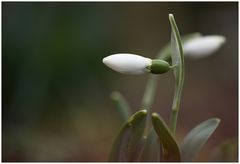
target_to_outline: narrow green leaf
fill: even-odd
[[[172,65],[178,65],[174,68],[174,72],[176,83],[176,90],[174,98],[173,108],[175,109],[179,105],[178,103],[180,100],[181,93],[182,87],[184,80],[184,59],[182,46],[181,39],[176,23],[172,14],[169,14],[169,18],[172,30],[171,39],[171,50]]]
[[[196,156],[198,154],[202,147],[211,135],[215,130],[220,122],[220,119],[216,118],[212,118],[201,123],[191,130],[186,136],[183,140],[180,147],[183,161],[192,161]]]
[[[152,128],[150,132],[146,137],[143,138],[145,141],[144,149],[141,157],[141,161],[144,162],[160,162],[161,152],[161,147],[159,139],[156,133]]]
[[[115,140],[109,157],[109,161],[114,162],[125,162],[134,161],[138,160],[142,152],[142,142],[141,138],[142,138],[146,122],[147,111],[145,110],[141,110],[132,115],[125,124],[124,124]]]
[[[169,19],[171,26],[172,31],[171,36],[171,50],[172,65],[176,65],[176,66],[173,70],[173,71],[175,78],[175,88],[173,102],[172,107],[172,111],[170,119],[170,128],[173,134],[175,134],[176,129],[178,112],[180,107],[181,94],[182,92],[184,80],[184,58],[182,44],[180,34],[173,15],[171,14],[169,14]]]
[[[163,161],[172,161],[170,162],[177,161],[181,161],[180,151],[176,141],[173,136],[163,119],[156,113],[153,113],[152,116],[152,120],[153,126],[159,138],[161,145],[162,143],[163,149]]]
[[[131,115],[131,111],[129,105],[126,100],[119,92],[115,91],[111,93],[111,98],[115,104],[115,105],[119,112],[122,120],[123,120],[123,122],[127,121],[127,120]]]

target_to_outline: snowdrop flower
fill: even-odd
[[[150,72],[155,74],[159,74],[167,72],[170,68],[172,68],[166,61],[160,60],[153,60],[149,58],[148,58],[133,54],[128,54],[122,53],[124,54],[116,54],[108,56],[103,59],[103,63],[112,69],[118,72],[126,74],[133,74],[137,75],[138,74],[142,74],[146,72]]]
[[[183,49],[186,57],[187,56],[195,58],[199,58],[207,56],[214,53],[216,51],[220,48],[225,41],[226,40],[224,36],[216,35],[211,35],[207,36],[202,36],[195,38],[191,39],[185,43],[184,42]]]

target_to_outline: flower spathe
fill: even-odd
[[[138,55],[125,53],[118,53],[120,54],[115,54],[108,56],[103,59],[103,63],[109,67],[110,68],[118,72],[126,74],[142,74],[150,71],[146,68],[151,65],[152,60],[148,58],[143,57]]]
[[[210,35],[206,36],[202,36],[195,38],[191,39],[185,43],[184,44],[183,46],[184,54],[187,56],[195,58],[199,58],[207,56],[212,54],[220,48],[225,41],[226,40],[224,36],[218,35]]]

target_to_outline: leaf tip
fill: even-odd
[[[219,118],[213,118],[213,119],[218,125],[221,121],[221,119]]]
[[[117,91],[113,91],[110,95],[111,99],[117,99],[119,97],[119,93]]]
[[[160,116],[155,112],[153,113],[152,114],[152,118],[155,118]]]
[[[219,118],[211,118],[210,120],[209,118],[209,122],[211,119],[211,122],[217,125],[221,122],[221,119]]]
[[[132,122],[136,119],[138,118],[142,118],[146,116],[147,114],[147,110],[141,110],[137,112],[130,117],[128,121],[128,125],[131,126]]]
[[[140,111],[142,114],[147,114],[147,110],[145,109]]]

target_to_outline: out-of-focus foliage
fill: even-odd
[[[232,138],[234,139],[230,139],[226,140],[218,145],[213,154],[213,156],[212,161],[215,162],[229,162],[236,161],[236,160],[238,157],[238,143],[236,138]]]

